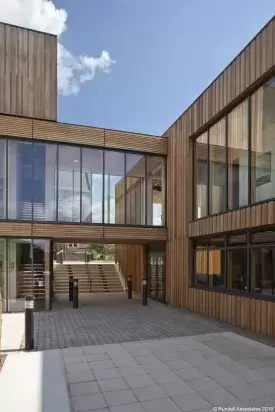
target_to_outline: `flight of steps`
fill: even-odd
[[[32,276],[32,264],[26,264],[21,266],[19,272],[17,276],[17,299],[24,298],[29,295],[33,295],[37,299],[45,299],[45,294],[44,269],[43,264],[33,264],[33,279]]]
[[[79,294],[102,293],[109,293],[124,292],[115,264],[113,263],[102,263],[97,264],[93,263],[85,264],[79,264],[75,263],[71,264],[63,264],[55,264],[54,269],[54,290],[56,295],[68,295],[69,287],[68,283],[69,281],[69,276],[72,276],[78,280],[79,290]]]

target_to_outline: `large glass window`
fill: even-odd
[[[235,248],[227,251],[227,287],[231,289],[235,289],[244,291],[248,291],[247,270],[247,248]]]
[[[275,246],[264,246],[260,247],[255,247],[251,249],[250,256],[251,287],[251,291],[270,295],[274,295],[275,281]]]
[[[103,223],[103,151],[96,149],[88,149],[84,148],[86,149],[82,149],[82,221],[86,223]]]
[[[208,210],[207,211],[208,201],[208,133],[205,133],[195,140],[195,165],[194,169],[195,177],[194,175],[195,185],[195,217],[196,219],[207,216]]]
[[[195,219],[237,208],[251,204],[275,198],[275,109],[275,76],[261,87],[249,98],[239,105],[202,135],[196,139],[194,146],[194,215]],[[209,189],[207,186],[209,175]],[[209,210],[206,209],[209,203]],[[207,143],[207,134],[209,139]]]
[[[15,141],[9,141],[8,164],[9,164],[8,179],[9,183],[8,186],[9,190],[8,195],[8,216],[11,219],[28,220],[39,220],[54,221],[56,218],[56,181],[57,159],[57,146],[50,144],[35,143]]]
[[[146,189],[145,180],[145,156],[137,154],[126,154],[126,224],[145,225],[145,193]]]
[[[5,218],[6,216],[6,141],[4,140],[0,140],[0,219]]]
[[[209,142],[210,164],[210,213],[213,214],[223,212],[226,208],[226,146],[225,123],[225,119],[223,119],[216,124],[210,129],[209,134]]]
[[[58,221],[69,222],[80,222],[80,183],[81,179],[80,152],[80,148],[70,146],[60,145],[58,149]]]
[[[160,157],[152,156],[146,156],[146,183],[147,215],[147,225],[160,226],[165,225],[165,189],[166,185],[165,178],[165,162],[164,158]]]
[[[262,201],[271,198],[275,197],[275,119],[275,112],[274,108],[275,104],[275,78],[273,78],[262,87],[252,96],[251,103],[252,137],[251,147],[252,151],[251,162],[251,192],[252,202]]]
[[[125,222],[125,162],[125,154],[121,152],[115,151],[105,151],[105,158],[104,162],[105,166],[104,187],[104,223],[109,223],[124,224]]]
[[[209,286],[212,287],[225,287],[225,252],[224,250],[216,249],[212,249],[212,247],[209,251],[208,260],[209,258]]]
[[[33,189],[33,146],[31,142],[15,141],[9,141],[8,150],[9,148],[8,161],[8,216],[10,219],[27,220],[32,220]]]
[[[32,184],[33,190],[33,219],[36,220],[55,221],[56,217],[56,203],[57,193],[56,189],[57,181],[57,147],[56,145],[40,143],[33,143],[33,180]]]
[[[58,222],[95,223],[161,226],[165,224],[166,162],[165,157],[91,148],[83,148],[76,146],[61,144],[44,143],[37,141],[0,139],[0,219]],[[5,161],[8,154],[8,163]]]
[[[198,248],[195,252],[195,283],[199,285],[208,286],[208,251],[206,250],[200,250],[200,248]]]
[[[231,112],[228,116],[228,205],[229,209],[234,209],[248,204],[248,165],[249,155],[248,148],[249,150],[248,139],[248,102],[245,101]]]

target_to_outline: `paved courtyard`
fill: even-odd
[[[56,410],[63,412],[189,412],[225,411],[225,407],[236,407],[229,412],[235,412],[241,408],[254,407],[253,411],[271,412],[275,406],[275,342],[216,320],[194,314],[188,311],[171,308],[153,301],[148,301],[148,307],[142,306],[140,298],[129,299],[122,295],[95,296],[81,300],[79,309],[74,310],[66,299],[55,302],[52,312],[40,312],[35,314],[35,352],[14,352],[12,344],[0,376],[0,409],[15,412],[29,399],[32,403],[25,411],[37,412],[38,405],[42,404],[45,412]],[[22,316],[9,314],[6,321],[22,323]],[[29,376],[26,380],[21,377],[27,367]],[[37,388],[35,398],[31,396],[35,384]],[[12,334],[11,341],[21,342]],[[23,380],[25,390],[20,390]],[[13,388],[11,397],[9,388]],[[23,329],[17,328],[21,334]]]
[[[55,302],[52,312],[36,312],[35,317],[35,350],[59,349],[63,348],[138,341],[198,335],[212,333],[231,331],[267,342],[272,345],[274,341],[248,333],[227,323],[195,314],[185,310],[175,309],[148,299],[148,306],[142,306],[140,297],[134,297],[130,301],[123,293],[118,295],[98,295],[82,299],[78,309],[72,309],[72,304],[66,299]],[[24,349],[24,336],[20,348]]]
[[[275,349],[230,332],[129,343],[63,349],[62,353],[73,412],[149,412],[214,411],[229,407],[254,407],[258,408],[267,407],[272,409],[253,409],[258,410],[272,411],[275,406]]]
[[[229,325],[185,311],[170,308],[163,304],[148,300],[148,306],[142,306],[141,299],[136,297],[129,301],[123,293],[119,295],[98,295],[81,301],[79,309],[75,310],[67,300],[56,302],[51,312],[39,312],[35,314],[35,349],[40,350],[114,343],[131,342],[154,339],[168,338],[219,332],[233,329]]]

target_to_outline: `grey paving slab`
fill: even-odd
[[[155,383],[151,376],[148,374],[140,374],[136,375],[125,377],[125,379],[128,384],[131,388],[135,388],[150,385],[154,385]]]
[[[192,394],[187,394],[185,395],[179,394],[172,396],[172,400],[177,404],[182,411],[196,411],[201,409],[212,408],[212,406],[210,402],[209,402],[200,395],[197,393],[190,393]]]
[[[176,381],[176,382],[161,384],[160,383],[160,387],[164,390],[167,395],[172,396],[179,394],[184,394],[193,393],[195,392],[193,388],[191,387],[186,383],[182,381]]]
[[[73,409],[76,412],[82,412],[90,410],[103,408],[107,406],[103,396],[101,393],[95,393],[95,394],[76,396],[77,397],[72,397],[72,401]]]
[[[145,410],[140,403],[134,403],[130,404],[111,407],[110,410],[112,412],[145,412]]]
[[[102,380],[106,379],[117,378],[121,377],[121,375],[118,369],[116,368],[110,368],[106,369],[96,369],[93,371],[94,375],[97,380]]]
[[[99,386],[98,386],[97,382],[93,381],[88,381],[90,382],[86,382],[69,384],[69,388],[71,396],[77,396],[91,394],[95,393],[100,392]]]
[[[167,398],[161,398],[163,399],[159,399],[142,402],[142,405],[147,412],[181,412],[181,410],[171,399]]]
[[[133,392],[139,401],[143,401],[167,397],[167,394],[157,385],[151,385],[153,386],[138,387],[140,388],[133,389]]]
[[[188,380],[188,385],[197,391],[204,391],[212,389],[217,389],[222,387],[216,382],[209,377],[204,377],[196,378]]]
[[[92,410],[89,404],[92,395],[102,395],[106,404],[101,407],[116,411],[182,411],[210,411],[214,407],[220,405],[224,407],[231,406],[249,407],[253,406],[253,402],[265,398],[271,400],[274,395],[275,381],[274,373],[275,367],[264,363],[275,356],[275,349],[262,344],[254,345],[247,339],[236,339],[234,334],[221,334],[163,339],[111,345],[107,344],[101,345],[86,353],[85,348],[76,354],[66,351],[63,355],[66,375],[75,408],[90,407],[84,412]],[[217,352],[210,354],[203,347],[220,346],[222,353]],[[235,354],[243,355],[247,351],[247,363],[243,358],[242,363],[235,360]],[[79,370],[72,372],[79,365],[88,365],[90,370]],[[83,360],[84,355],[86,362],[72,363],[73,358]],[[234,350],[225,355],[223,351],[228,347]],[[139,356],[133,356],[137,348],[148,352],[139,351]],[[189,353],[189,357],[179,357],[179,353]],[[124,358],[127,366],[119,366]],[[190,365],[195,358],[197,367]],[[91,359],[101,359],[90,361],[90,356],[97,356]],[[99,407],[95,401],[94,410]]]
[[[223,388],[221,389],[214,389],[206,391],[200,392],[200,395],[214,406],[217,407],[217,406],[228,407],[238,406],[239,402],[239,399],[225,389]]]
[[[83,371],[77,372],[67,373],[67,377],[68,383],[75,383],[88,382],[96,379],[92,371],[90,370],[88,371]]]
[[[117,406],[121,405],[134,403],[137,402],[137,398],[136,398],[131,390],[118,390],[120,391],[105,392],[104,395],[106,402],[109,407],[113,406]]]
[[[102,392],[117,390],[128,389],[129,387],[123,378],[112,378],[110,379],[100,380],[99,379],[98,384]]]
[[[137,375],[146,373],[144,368],[140,367],[142,366],[136,365],[138,366],[127,366],[119,367],[118,369],[120,374],[124,377],[128,377]]]

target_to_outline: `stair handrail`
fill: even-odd
[[[115,267],[116,267],[119,278],[124,291],[124,293],[127,289],[127,284],[125,280],[125,278],[120,267],[120,266],[119,262],[115,262]]]

